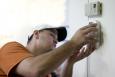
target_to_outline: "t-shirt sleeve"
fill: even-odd
[[[8,76],[10,72],[13,68],[14,67],[23,60],[28,57],[31,57],[32,55],[24,46],[17,42],[10,42],[8,43],[1,48],[0,51],[0,67],[4,72],[7,76]]]

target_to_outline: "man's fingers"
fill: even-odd
[[[84,57],[87,57],[90,53],[90,47],[91,47],[88,43],[86,49],[84,53]]]
[[[82,47],[80,50],[80,52],[78,56],[80,58],[84,57],[85,47]]]
[[[86,52],[85,53],[86,57],[89,56],[93,51],[94,53],[94,51],[96,48],[96,42],[97,41],[93,40],[88,44],[87,45]]]
[[[94,24],[89,23],[91,24],[85,26],[81,28],[82,30],[92,27],[96,27],[97,24],[92,23]]]
[[[95,27],[92,27],[88,28],[84,30],[84,34],[92,33],[96,34],[94,33],[97,32],[97,28]]]

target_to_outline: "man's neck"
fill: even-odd
[[[34,46],[30,45],[27,45],[26,47],[29,51],[31,53],[35,56],[37,56],[48,52],[50,50],[45,50],[41,48],[37,48],[37,50]]]

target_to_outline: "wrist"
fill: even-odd
[[[81,48],[81,44],[79,44],[79,41],[75,42],[74,40],[70,40],[68,41],[72,44],[71,45],[74,49],[74,51],[79,50]]]
[[[75,61],[72,60],[68,58],[66,62],[67,66],[68,64],[73,66],[75,62]]]

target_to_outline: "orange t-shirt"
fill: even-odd
[[[24,46],[17,42],[10,42],[6,44],[0,49],[0,77],[9,77],[9,75],[11,71],[17,64],[23,60],[28,57],[31,57],[32,55],[32,54],[28,52],[28,51]],[[10,76],[13,77],[17,77],[15,76]]]
[[[21,77],[23,76],[16,75],[12,74],[14,75],[11,74],[12,69],[19,63],[26,58],[33,56],[24,46],[17,42],[10,42],[6,44],[0,49],[0,77]],[[49,74],[45,77],[52,77],[51,74]]]

